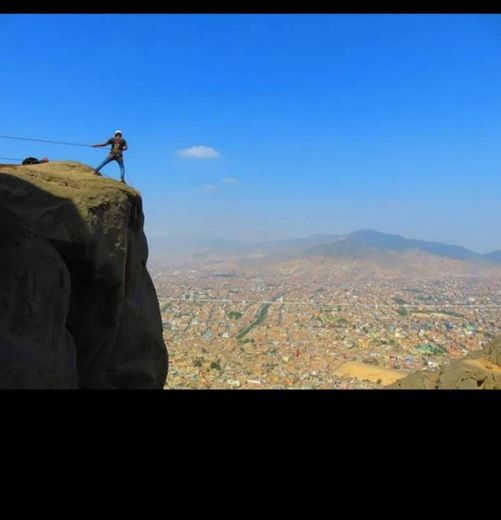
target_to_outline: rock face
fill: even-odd
[[[0,166],[0,388],[163,388],[167,374],[168,358],[162,335],[161,317],[154,287],[146,268],[148,250],[143,228],[142,199],[135,190],[116,181],[92,175],[92,169],[78,163],[64,162],[25,166]]]
[[[71,287],[69,272],[56,250],[45,240],[31,231],[15,214],[0,207],[0,316],[0,388],[77,388],[76,348],[73,339],[66,328],[66,319],[69,306]]]
[[[398,381],[387,388],[400,389],[501,389],[501,337],[486,347],[462,359],[444,366],[437,372],[425,371],[413,373]]]

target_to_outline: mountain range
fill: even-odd
[[[172,239],[157,237],[150,241],[151,256],[177,256],[190,255],[192,259],[199,260],[222,257],[229,258],[263,258],[276,261],[304,260],[317,258],[361,260],[378,259],[382,261],[415,253],[453,260],[485,265],[501,265],[501,249],[484,255],[457,245],[406,238],[398,235],[384,233],[369,229],[365,229],[342,235],[319,234],[303,238],[273,241],[266,241],[250,244],[245,244],[232,240],[201,238]]]

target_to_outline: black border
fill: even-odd
[[[15,445],[20,443],[20,448],[32,447],[40,453],[65,455],[62,460],[87,459],[86,453],[106,467],[114,457],[129,468],[135,460],[145,461],[171,475],[179,475],[179,469],[186,468],[191,475],[201,471],[208,477],[221,470],[229,477],[238,469],[238,477],[249,468],[257,468],[266,475],[291,466],[297,470],[306,464],[304,476],[310,475],[313,463],[323,468],[329,457],[334,457],[333,475],[347,475],[338,471],[344,461],[359,478],[368,474],[383,479],[387,469],[419,471],[443,466],[445,458],[465,462],[468,449],[485,449],[485,453],[477,452],[472,461],[489,455],[496,429],[496,418],[500,405],[501,391],[303,390],[236,390],[214,391],[207,390],[127,391],[14,391],[0,391],[4,443],[16,455]]]
[[[235,2],[226,1],[198,2],[170,2],[162,4],[157,0],[124,3],[106,2],[94,0],[71,2],[59,0],[48,0],[44,2],[26,1],[21,4],[17,2],[6,0],[0,6],[0,14],[11,13],[55,14],[59,13],[80,14],[193,14],[347,14],[453,14],[482,13],[497,14],[501,11],[498,3],[497,10],[493,1],[481,0],[457,0],[453,2],[433,2],[428,0],[399,2],[389,0],[376,2],[329,2],[319,0],[311,2],[299,4],[286,8],[286,3],[277,0],[273,2],[256,0]]]

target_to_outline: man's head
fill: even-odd
[[[117,136],[121,137],[122,135],[122,131],[120,130],[116,130],[114,135]]]

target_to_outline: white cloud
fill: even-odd
[[[215,186],[211,184],[205,184],[203,187],[205,191],[210,192],[214,192],[216,190],[216,186]]]
[[[221,181],[225,184],[239,184],[239,180],[236,178],[228,177],[226,177]]]
[[[178,155],[183,158],[209,159],[217,159],[220,155],[218,151],[211,147],[202,145],[199,145],[184,149],[178,151]]]

